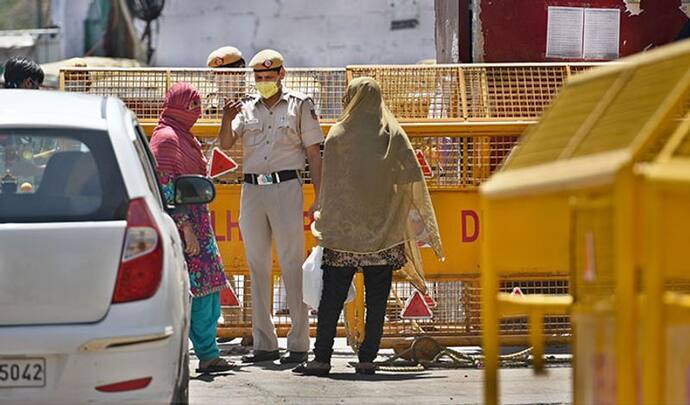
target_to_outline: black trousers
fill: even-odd
[[[357,269],[353,267],[337,267],[323,266],[323,289],[318,311],[318,318],[316,340],[314,347],[315,360],[319,362],[330,363],[338,320],[354,275]],[[365,285],[366,311],[365,338],[359,349],[358,357],[360,362],[373,362],[377,356],[382,335],[387,303],[392,281],[393,268],[389,266],[368,266],[363,268]]]

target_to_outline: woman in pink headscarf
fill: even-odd
[[[185,244],[185,257],[188,267],[192,296],[191,324],[189,335],[200,363],[197,372],[211,372],[224,371],[233,368],[234,364],[219,357],[219,350],[216,343],[216,333],[217,321],[220,315],[220,289],[231,288],[226,278],[222,262],[211,224],[209,211],[207,205],[178,206],[172,215],[177,225]],[[190,131],[201,115],[201,99],[196,89],[188,83],[177,83],[168,90],[158,124],[153,132],[150,145],[156,160],[165,199],[171,205],[174,200],[174,180],[181,175],[207,175],[207,161],[202,151],[201,144]]]

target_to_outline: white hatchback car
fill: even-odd
[[[190,298],[187,272],[180,237],[161,194],[151,152],[133,113],[119,99],[45,91],[0,90],[0,289],[0,403],[73,403],[99,402],[186,403],[188,394],[188,335]],[[209,203],[215,195],[212,183],[202,177],[185,176],[178,179],[175,199],[178,204]]]

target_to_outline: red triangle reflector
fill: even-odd
[[[430,319],[433,315],[425,299],[420,292],[415,290],[411,296],[407,300],[403,309],[401,313],[401,318],[406,319]]]
[[[238,164],[231,158],[217,147],[212,150],[211,158],[210,171],[210,177],[214,178],[236,170],[238,168]]]
[[[518,287],[514,287],[511,292],[510,295],[513,296],[524,297],[524,295],[520,288]]]
[[[428,294],[423,296],[426,303],[429,308],[435,308],[437,305],[436,301],[431,297],[432,296]]]
[[[425,178],[429,178],[433,177],[433,173],[429,164],[428,163],[424,154],[420,149],[416,149],[416,156],[419,163],[421,167],[423,174]]]
[[[220,292],[220,298],[221,306],[226,307],[239,307],[240,305],[239,301],[235,293],[232,288],[223,288]]]

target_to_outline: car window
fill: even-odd
[[[134,124],[136,136],[134,143],[135,148],[144,170],[148,185],[154,195],[162,208],[165,206],[160,188],[160,183],[155,169],[156,165],[155,160],[148,146],[148,141],[138,125]]]
[[[107,131],[40,129],[0,129],[0,222],[42,222],[118,220],[126,218],[127,196],[120,172]]]

